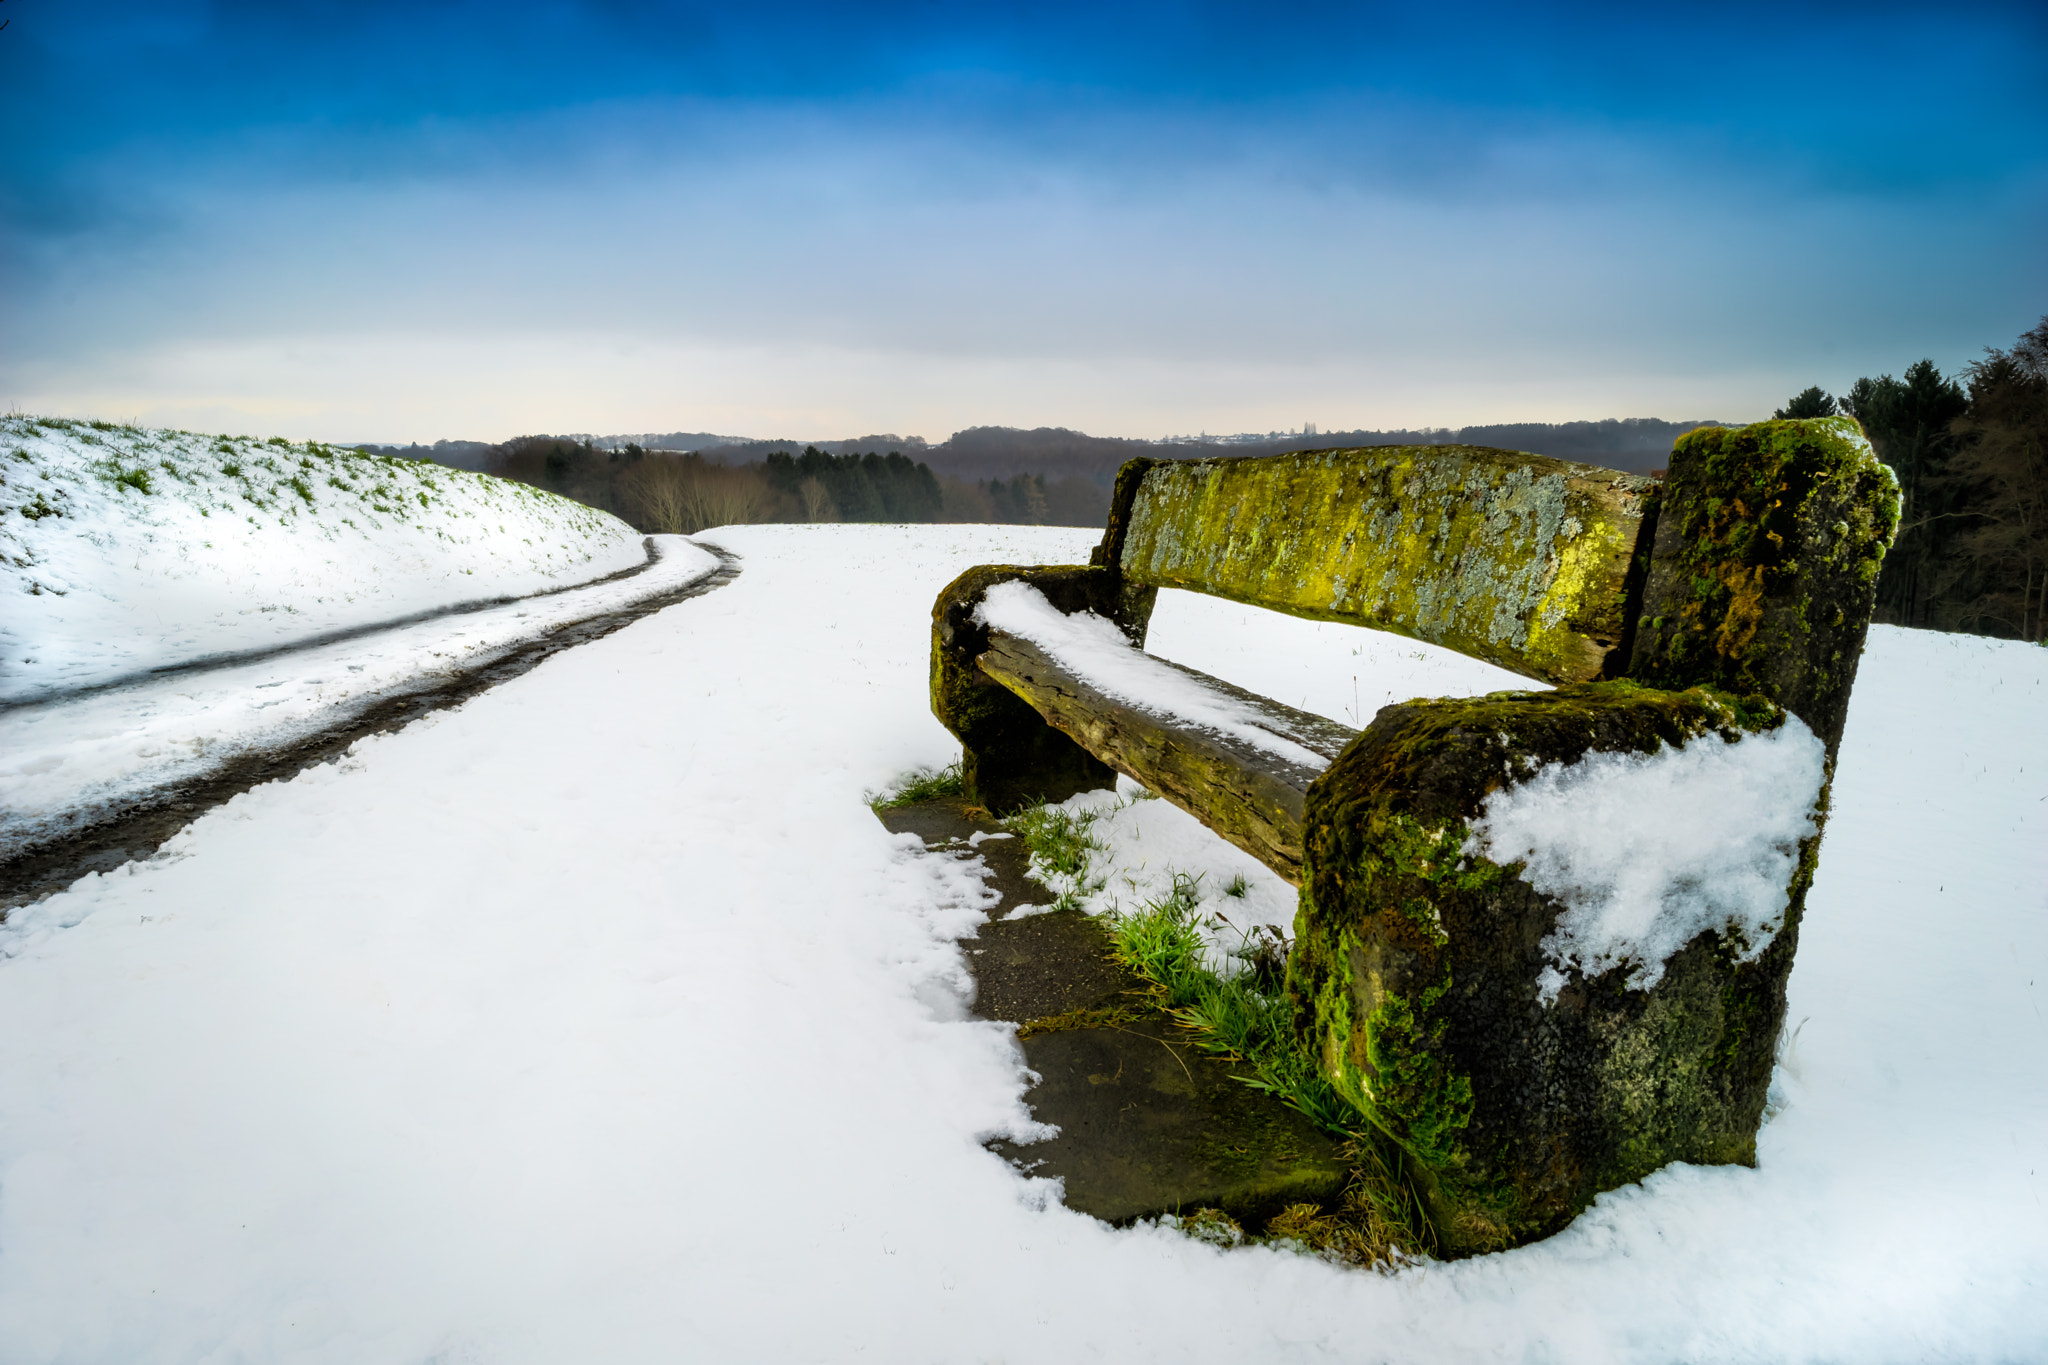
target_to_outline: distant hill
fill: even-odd
[[[1664,467],[1674,440],[1699,426],[1727,424],[1711,419],[1670,421],[1652,417],[1557,423],[1505,423],[1462,427],[1177,437],[1153,441],[1095,436],[1064,428],[972,427],[956,432],[945,442],[932,445],[920,437],[879,434],[832,440],[767,439],[698,432],[642,433],[606,436],[573,433],[559,438],[602,449],[620,449],[630,444],[651,450],[695,451],[717,464],[756,464],[775,452],[799,453],[808,445],[835,455],[897,452],[928,465],[939,477],[973,483],[1037,475],[1049,482],[1078,478],[1106,488],[1121,464],[1137,456],[1180,460],[1222,454],[1258,455],[1297,450],[1404,444],[1465,444],[1512,449],[1638,472]],[[457,468],[482,469],[497,446],[478,441],[440,440],[429,446],[358,446],[361,450],[430,460]]]
[[[1676,437],[1701,426],[1725,424],[1709,419],[1670,421],[1648,417],[1562,423],[1517,423],[1448,428],[1257,434],[1147,441],[1097,437],[1065,429],[972,428],[956,433],[944,444],[925,448],[920,456],[939,474],[966,479],[1006,478],[1026,472],[1053,477],[1079,476],[1107,483],[1121,463],[1138,456],[1169,459],[1199,458],[1222,454],[1260,455],[1296,450],[1406,444],[1465,444],[1513,449],[1637,472],[1664,467]]]
[[[1140,456],[1167,459],[1199,458],[1219,454],[1268,454],[1295,450],[1402,444],[1467,444],[1519,450],[1637,472],[1664,467],[1674,440],[1696,427],[1727,424],[1713,419],[1670,421],[1652,417],[1559,423],[1507,423],[1464,427],[1196,437],[1152,441],[1094,436],[1064,428],[1023,429],[991,426],[963,429],[936,446],[916,437],[876,435],[844,440],[807,442],[725,438],[699,446],[678,444],[670,448],[699,449],[709,458],[736,464],[754,462],[777,450],[800,451],[806,443],[835,454],[896,451],[926,463],[940,476],[973,481],[1042,474],[1048,481],[1076,476],[1106,485],[1125,461]],[[624,438],[600,438],[597,443],[606,446]]]

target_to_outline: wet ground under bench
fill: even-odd
[[[1025,1097],[1037,1119],[1060,1129],[1057,1137],[1027,1146],[998,1141],[992,1148],[1036,1175],[1063,1179],[1067,1206],[1114,1223],[1214,1206],[1249,1225],[1293,1203],[1336,1201],[1349,1174],[1339,1143],[1295,1109],[1238,1081],[1240,1069],[1193,1046],[1182,1029],[1146,1003],[1145,982],[1110,960],[1108,935],[1094,919],[1077,911],[1048,911],[1012,917],[1016,908],[1046,899],[1045,889],[1025,877],[1029,853],[998,822],[960,798],[941,798],[877,813],[890,831],[917,834],[933,852],[985,858],[989,885],[1003,897],[978,936],[964,945],[977,988],[976,1015],[1020,1024],[1026,1061],[1038,1078]],[[1089,1019],[1112,1011],[1128,1016],[1088,1027]]]

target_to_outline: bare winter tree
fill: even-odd
[[[679,456],[648,456],[623,478],[625,495],[644,529],[658,533],[691,534],[714,526],[756,523],[767,519],[774,509],[775,496],[756,467],[731,468],[706,462],[694,454]]]
[[[805,521],[815,523],[837,521],[837,513],[829,493],[821,480],[810,476],[799,483],[797,491],[803,507]]]

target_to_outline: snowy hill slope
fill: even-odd
[[[616,517],[523,485],[425,463],[310,444],[10,415],[0,419],[0,672],[0,703],[21,702],[214,656],[262,650],[464,603],[522,595],[588,581],[644,563],[643,537]]]

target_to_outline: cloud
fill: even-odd
[[[890,10],[860,33],[837,11],[789,48],[786,80],[769,80],[761,37],[700,13],[698,27],[664,27],[642,9],[563,7],[513,16],[532,31],[479,30],[476,60],[448,66],[471,10],[426,10],[413,44],[323,105],[255,60],[348,19],[341,9],[251,20],[217,62],[248,74],[254,95],[103,129],[29,172],[5,219],[0,399],[70,410],[208,413],[207,426],[293,415],[388,437],[678,428],[818,434],[1020,420],[1120,432],[1618,415],[1756,416],[1811,381],[1831,386],[1932,353],[1951,367],[2032,320],[2048,281],[2036,243],[2048,220],[2048,157],[1975,152],[1952,171],[1856,172],[1862,141],[1762,132],[1769,119],[1727,112],[1782,62],[1600,64],[1547,38],[1494,97],[1473,95],[1513,35],[1486,33],[1436,89],[1420,59],[1451,54],[1389,21],[1332,60],[1378,80],[1280,79],[1286,23],[1249,45],[1245,72],[1228,70],[1217,25],[1154,13],[1158,51],[1140,51],[1145,12],[1124,13],[1085,58],[1057,59],[1018,19],[960,33],[932,24],[892,59],[860,66],[917,15]],[[1831,85],[1855,109],[1873,102],[1834,52],[1815,53],[1777,109],[1809,133]],[[334,41],[344,57],[405,31],[398,12],[374,8]],[[806,80],[837,34],[867,79]],[[643,89],[693,62],[710,94]],[[1560,83],[1549,106],[1533,93],[1594,69],[1594,96]],[[595,90],[590,67],[618,56],[616,91]],[[551,41],[566,44],[560,63],[513,66]],[[148,53],[174,41],[141,29],[122,51]],[[1194,74],[1174,78],[1162,53],[1193,53]],[[654,56],[627,54],[619,35],[639,32]]]

